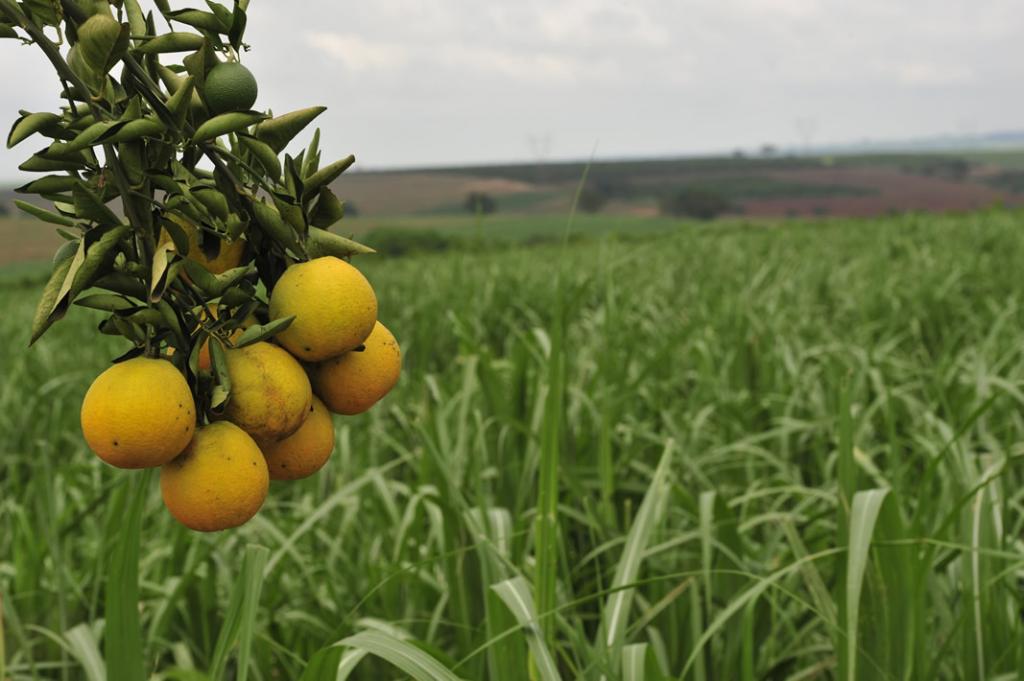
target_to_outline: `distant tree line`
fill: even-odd
[[[497,200],[486,192],[478,191],[472,191],[467,196],[464,202],[464,209],[471,214],[491,214],[496,212],[498,208]]]
[[[689,217],[704,220],[710,220],[731,209],[732,205],[728,198],[712,190],[704,188],[691,186],[681,188],[663,195],[659,202],[660,211],[664,215],[674,217]]]

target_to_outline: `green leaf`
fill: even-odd
[[[139,300],[145,300],[147,293],[147,288],[141,281],[127,274],[120,272],[112,272],[97,279],[92,286],[135,298]]]
[[[137,0],[124,0],[123,2],[127,16],[131,34],[138,36],[142,36],[147,33],[147,29],[145,17],[142,9]]]
[[[33,321],[30,344],[34,343],[50,325],[62,317],[70,304],[80,292],[89,287],[103,272],[119,243],[131,231],[128,225],[119,225],[97,237],[92,234],[102,230],[98,229],[88,231],[75,256],[60,264],[47,284]],[[56,273],[62,270],[64,274],[54,293],[52,286]]]
[[[303,201],[309,200],[318,193],[321,188],[327,186],[336,179],[347,169],[353,165],[355,161],[354,154],[333,163],[321,169],[309,177],[304,180]]]
[[[239,134],[238,138],[240,145],[251,153],[256,160],[263,168],[267,175],[276,182],[280,181],[282,172],[281,164],[277,154],[271,146],[264,142],[250,135]]]
[[[295,316],[283,317],[285,318],[276,319],[266,324],[250,326],[246,329],[234,343],[234,347],[239,348],[269,339],[281,331],[287,328],[294,320]]]
[[[327,187],[322,187],[311,218],[310,225],[327,230],[339,221],[344,217],[344,203],[340,201],[331,189]]]
[[[59,123],[61,119],[58,115],[47,112],[24,113],[12,126],[7,138],[7,147],[11,148],[28,137],[36,133],[54,129]]]
[[[152,471],[146,471],[119,490],[104,534],[111,540],[110,561],[107,567],[104,648],[108,681],[133,681],[145,678],[142,649],[142,638],[139,611],[139,580],[140,534]]]
[[[14,203],[20,209],[36,218],[48,223],[70,227],[74,227],[76,223],[71,218],[46,210],[35,205],[21,200],[15,200]]]
[[[16,192],[21,193],[39,194],[43,195],[52,194],[57,194],[71,190],[80,182],[77,178],[69,175],[48,175],[31,182],[15,189]]]
[[[224,24],[215,14],[193,9],[182,9],[169,12],[164,15],[170,20],[185,24],[201,30],[205,30],[217,33],[226,33],[230,27]]]
[[[628,534],[610,586],[612,592],[609,596],[602,613],[601,639],[597,645],[612,652],[613,665],[624,641],[627,621],[635,591],[630,585],[636,581],[644,554],[654,530],[661,524],[671,491],[669,474],[674,453],[674,443],[670,439],[665,447],[660,461]]]
[[[60,3],[49,0],[22,0],[22,6],[27,13],[39,24],[50,26],[58,26],[63,19],[63,11]]]
[[[307,247],[310,257],[318,257],[330,255],[338,257],[346,257],[359,254],[373,254],[376,250],[352,240],[325,230],[310,226],[307,238]]]
[[[230,28],[234,17],[233,12],[217,2],[210,0],[206,0],[206,4],[218,19],[220,23],[224,28],[220,33],[226,33]]]
[[[275,192],[271,196],[275,206],[282,217],[298,234],[306,234],[308,227],[306,221],[305,214],[301,207],[287,194]]]
[[[256,126],[255,133],[256,137],[269,145],[275,152],[280,153],[296,135],[318,116],[325,111],[326,107],[318,106],[294,111],[265,121]]]
[[[215,189],[208,187],[197,187],[192,190],[192,196],[198,200],[209,212],[213,216],[223,221],[227,220],[229,213],[229,206],[226,197],[220,192]]]
[[[210,140],[220,136],[246,129],[250,126],[266,118],[264,114],[256,112],[229,112],[213,117],[202,124],[193,135],[192,142],[197,143]]]
[[[228,35],[230,44],[236,51],[240,49],[247,22],[246,11],[246,3],[240,2],[235,2],[232,17],[231,26]]]
[[[149,301],[155,303],[160,301],[168,286],[173,282],[176,269],[172,266],[182,258],[177,252],[173,241],[167,241],[157,247],[152,260],[152,271],[149,295]]]
[[[114,294],[94,294],[77,299],[74,304],[83,307],[110,312],[123,312],[129,310],[136,310],[139,305],[130,301],[122,296]]]
[[[115,131],[123,126],[127,123],[123,121],[101,121],[91,125],[81,132],[71,141],[65,144],[53,146],[52,150],[57,153],[65,154],[81,150],[99,143],[99,138],[109,131]]]
[[[195,81],[194,77],[190,76],[185,79],[167,102],[167,108],[172,115],[175,126],[180,128],[184,123],[186,117],[194,101],[198,103],[198,98],[194,98],[195,90]]]
[[[94,633],[87,623],[81,623],[65,632],[64,638],[68,652],[76,659],[83,670],[87,681],[107,681],[113,677],[109,676]]]
[[[36,307],[31,330],[30,345],[38,339],[52,323],[49,317],[52,310],[56,307],[61,288],[71,268],[74,258],[67,258],[56,265],[44,287],[42,296]]]
[[[215,679],[222,679],[231,652],[236,646],[238,650],[235,680],[246,681],[249,669],[249,662],[255,627],[255,623],[269,550],[263,546],[247,545],[243,561],[240,576],[234,587],[224,622],[215,647],[210,675]]]
[[[18,166],[19,170],[27,172],[47,172],[70,171],[80,171],[89,163],[84,156],[57,159],[47,158],[39,154],[35,154]]]
[[[846,646],[846,666],[844,679],[856,680],[856,666],[858,655],[858,639],[860,598],[865,573],[868,563],[872,537],[882,504],[888,493],[889,489],[873,489],[859,491],[854,494],[849,519],[849,542],[847,550],[846,580],[845,587],[846,616],[844,621]]]
[[[309,661],[298,681],[336,681],[339,676],[339,668],[345,649],[335,644],[317,651]]]
[[[210,405],[211,410],[216,414],[223,412],[224,406],[230,398],[231,392],[231,380],[228,370],[224,346],[218,337],[210,336],[209,343],[212,370],[215,380],[214,388],[211,392]]]
[[[72,189],[72,193],[76,215],[83,220],[93,221],[103,225],[115,225],[120,223],[120,218],[103,203],[102,199],[93,192],[84,182],[78,181]]]
[[[20,37],[11,24],[4,23],[0,23],[0,39],[7,38],[19,39]],[[0,673],[2,673],[2,668],[0,668]]]
[[[364,631],[342,640],[341,645],[373,655],[393,665],[418,681],[464,681],[423,650],[413,644],[381,631]]]
[[[540,678],[544,681],[560,681],[560,676],[554,659],[539,628],[538,618],[529,583],[520,575],[494,585],[491,587],[510,611],[523,631]]]
[[[301,177],[307,178],[316,172],[319,168],[320,153],[319,148],[321,131],[318,127],[314,132],[311,142],[305,153],[301,171]]]
[[[265,234],[272,240],[294,253],[299,253],[301,250],[296,233],[292,227],[284,221],[276,208],[261,201],[252,201],[252,208],[257,223]]]
[[[127,122],[123,126],[116,130],[111,129],[99,137],[98,141],[105,143],[121,143],[134,141],[146,137],[158,137],[167,132],[166,126],[159,119],[152,117],[146,117]]]
[[[203,36],[194,33],[176,32],[170,32],[156,37],[147,41],[135,49],[139,52],[145,54],[152,54],[195,51],[203,47],[205,40]]]
[[[129,39],[129,30],[127,25],[122,25],[108,13],[100,13],[92,16],[78,28],[78,50],[87,65],[96,73],[106,74],[127,50]]]

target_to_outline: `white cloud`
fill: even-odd
[[[968,66],[961,64],[954,64],[942,65],[930,62],[910,62],[895,66],[892,70],[900,81],[909,85],[935,86],[956,85],[970,81],[973,75],[972,71]]]
[[[407,64],[408,58],[407,50],[401,45],[383,42],[373,42],[354,34],[341,34],[329,32],[310,32],[308,36],[309,43],[316,49],[342,62],[349,69],[356,72],[376,70],[389,70],[401,68]]]

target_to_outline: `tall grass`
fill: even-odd
[[[1017,678],[1024,670],[1021,609],[1024,328],[1024,216],[997,212],[961,217],[913,217],[768,226],[688,227],[663,237],[469,254],[362,262],[382,301],[381,316],[403,344],[406,371],[397,390],[367,416],[337,419],[337,448],[325,471],[307,481],[276,485],[258,518],[239,530],[206,536],[183,530],[162,510],[153,477],[110,470],[87,451],[78,428],[79,402],[89,382],[122,348],[95,332],[97,317],[78,309],[30,351],[24,347],[36,289],[16,282],[0,287],[3,383],[0,387],[0,594],[5,672],[13,680],[114,678],[203,679],[683,679],[991,680]]]

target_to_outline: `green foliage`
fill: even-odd
[[[491,195],[484,192],[474,191],[468,194],[463,204],[464,209],[471,214],[477,214],[488,215],[496,212],[498,208],[498,203]]]
[[[344,257],[373,250],[327,231],[343,217],[345,207],[328,186],[355,161],[352,156],[321,166],[318,130],[307,150],[279,158],[284,149],[324,108],[314,107],[279,116],[250,110],[257,97],[257,80],[238,60],[244,34],[247,2],[207,3],[208,10],[172,9],[166,1],[155,5],[170,31],[159,33],[153,13],[145,13],[138,0],[110,3],[99,0],[88,7],[73,1],[0,0],[0,19],[18,30],[0,30],[0,38],[22,38],[38,47],[66,87],[60,112],[21,112],[7,135],[8,148],[38,136],[49,144],[19,167],[26,172],[45,173],[16,190],[38,198],[16,204],[29,215],[58,226],[77,249],[72,258],[58,257],[35,314],[29,338],[34,343],[84,295],[84,306],[110,313],[99,325],[101,333],[123,336],[152,357],[174,348],[173,360],[189,377],[198,402],[205,405],[201,378],[188,362],[195,348],[209,337],[202,324],[207,308],[218,306],[225,319],[244,316],[265,302],[265,294],[291,262],[324,255]],[[249,260],[227,274],[201,272],[192,256],[215,257],[223,245],[242,240]],[[190,254],[186,227],[195,230],[200,252]],[[222,382],[216,402],[228,398]],[[57,40],[43,29],[58,26]],[[280,326],[263,327],[268,335]]]
[[[1024,282],[1017,274],[1024,249],[1021,213],[991,212],[962,217],[915,216],[802,223],[693,225],[643,240],[608,237],[575,245],[410,257],[364,267],[384,301],[381,312],[406,349],[403,379],[376,411],[337,421],[336,452],[318,477],[273,490],[262,513],[244,528],[212,536],[190,534],[159,510],[159,491],[150,481],[139,489],[138,603],[144,669],[162,679],[237,678],[244,653],[250,678],[377,679],[421,674],[501,681],[550,678],[575,679],[845,679],[856,680],[1014,679],[1024,662],[1020,591],[1024,433]],[[21,274],[0,285],[0,358],[6,373],[0,396],[0,570],[6,674],[14,681],[36,677],[106,678],[111,577],[113,508],[98,512],[123,490],[124,478],[89,454],[79,432],[79,402],[93,375],[132,344],[94,331],[107,314],[82,307],[24,353],[34,293],[50,266],[42,264],[33,279]],[[541,578],[554,580],[546,611],[535,594]],[[553,524],[541,535],[537,510],[549,511],[554,489]],[[553,562],[538,561],[540,535]]]
[[[434,229],[417,229],[380,227],[371,231],[364,236],[363,240],[378,252],[388,256],[400,256],[416,253],[443,252],[457,245],[457,241],[454,237],[445,235]]]
[[[606,204],[609,199],[609,192],[603,191],[601,187],[593,186],[588,184],[580,192],[578,202],[578,208],[585,213],[595,213],[600,211]]]
[[[731,205],[728,199],[715,191],[705,188],[689,186],[670,193],[662,197],[660,201],[660,210],[663,215],[679,217],[690,217],[705,220],[711,219],[729,210]]]

